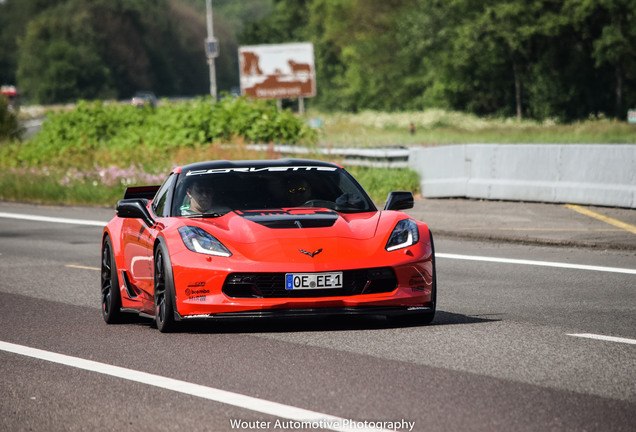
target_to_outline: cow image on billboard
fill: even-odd
[[[239,56],[241,91],[242,95],[254,98],[266,99],[301,98],[316,96],[313,44],[309,43],[291,43],[286,44],[244,46],[239,48]]]

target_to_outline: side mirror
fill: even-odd
[[[150,227],[154,225],[155,223],[147,208],[149,200],[145,199],[124,199],[119,201],[118,201],[116,209],[118,217],[127,218],[142,219],[146,225]]]
[[[414,200],[412,192],[402,191],[393,191],[388,194],[387,200],[385,205],[384,210],[403,210],[413,208],[414,204]]]

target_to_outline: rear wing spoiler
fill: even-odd
[[[151,186],[146,186],[128,187],[125,192],[124,199],[145,199],[152,200],[156,194],[160,187],[159,185],[155,185]]]

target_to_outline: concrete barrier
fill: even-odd
[[[409,166],[420,174],[421,189],[423,197],[466,197],[470,198],[568,203],[636,208],[636,145],[591,144],[587,145],[563,144],[466,144],[410,149]]]

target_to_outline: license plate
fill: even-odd
[[[331,272],[327,273],[290,273],[286,274],[286,290],[330,289],[342,288],[343,284],[343,277],[342,272]]]

